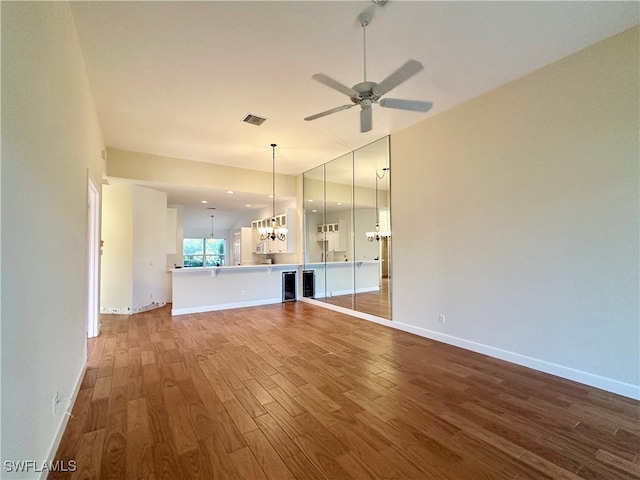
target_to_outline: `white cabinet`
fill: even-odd
[[[326,251],[346,251],[346,236],[344,226],[344,221],[341,220],[337,223],[332,223],[320,225],[317,225],[316,230],[316,241],[327,241]]]
[[[343,236],[340,231],[339,224],[335,223],[333,224],[328,224],[327,227],[326,240],[327,238],[327,251],[345,250],[341,246],[341,239]]]
[[[252,239],[252,251],[259,254],[282,253],[295,253],[297,248],[297,213],[295,209],[289,208],[286,212],[275,216],[275,228],[283,227],[287,229],[287,234],[284,240],[277,239],[273,240],[269,239],[264,240],[260,240],[259,228],[270,227],[272,223],[270,218],[260,220],[256,220],[251,223]]]
[[[248,227],[243,227],[233,233],[233,261],[235,265],[243,265],[252,264],[252,254],[254,250],[252,246],[252,229]]]
[[[259,253],[258,250],[258,245],[260,241],[259,237],[260,237],[258,230],[259,226],[258,225],[258,221],[252,221],[251,224],[251,251],[255,253]]]
[[[267,253],[282,253],[283,251],[282,241],[276,238],[275,240],[268,239],[266,242],[267,249]]]

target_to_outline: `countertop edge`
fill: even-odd
[[[270,264],[248,265],[238,265],[214,267],[188,267],[168,269],[168,272],[174,273],[195,272],[207,272],[214,271],[237,270],[266,269],[297,268],[333,266],[343,265],[379,263],[379,260],[356,260],[358,261],[332,262],[315,262],[303,264]]]

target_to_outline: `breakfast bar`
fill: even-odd
[[[276,264],[210,267],[171,268],[172,278],[172,315],[179,315],[278,303],[283,301],[283,272],[313,271],[316,277],[314,296],[319,297],[349,294],[354,288],[357,293],[379,290],[379,261],[371,261],[314,263],[305,265],[295,264]]]
[[[237,266],[180,268],[172,269],[172,315],[178,315],[278,303],[282,301],[282,273],[288,271],[298,271],[300,265],[294,264],[277,264],[273,265],[253,265]]]

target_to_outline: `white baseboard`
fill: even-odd
[[[424,337],[486,355],[553,375],[634,399],[640,400],[640,386],[634,385],[565,366],[494,347],[482,344],[398,322],[389,322],[389,326]]]
[[[282,302],[282,298],[278,297],[279,298],[264,299],[252,301],[223,304],[218,304],[202,306],[181,308],[176,308],[171,310],[172,316],[187,314],[208,312],[222,310],[240,308],[264,305],[273,304]]]
[[[437,341],[496,358],[590,386],[633,399],[640,400],[640,386],[627,383],[554,363],[482,344],[403,323],[389,320],[325,303],[325,302],[304,298],[300,300],[373,322]]]
[[[376,292],[380,290],[380,287],[375,286],[371,287],[360,288],[355,290],[335,290],[327,292],[329,298],[336,296],[350,295],[354,293],[361,293]],[[316,292],[316,297],[325,297],[325,292]]]
[[[137,307],[100,307],[100,314],[134,314],[143,312],[162,307],[166,305],[166,302],[152,302],[152,303],[145,305]]]
[[[73,391],[68,399],[64,401],[64,405],[60,404],[61,414],[60,423],[49,451],[49,454],[46,461],[48,465],[52,465],[56,454],[70,418],[70,412],[77,398],[86,370],[86,361],[77,380]],[[43,469],[39,476],[39,480],[46,480],[49,473],[48,469]]]
[[[349,315],[355,317],[378,323],[382,325],[393,327],[393,323],[389,320],[366,313],[335,305],[319,300],[308,297],[304,297],[297,300],[319,306],[324,308]]]
[[[138,307],[133,308],[132,311],[133,314],[142,312],[147,311],[165,306],[167,302],[152,302],[152,303]]]

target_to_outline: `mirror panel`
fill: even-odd
[[[353,154],[349,153],[330,162],[325,165],[325,184],[326,240],[325,244],[326,258],[326,280],[327,284],[326,301],[345,308],[354,309],[353,243],[352,238],[353,161]]]
[[[389,146],[389,139],[386,137],[309,171],[303,174],[304,195],[305,241],[304,270],[315,275],[314,299],[391,320],[391,236]]]
[[[326,258],[325,245],[325,233],[317,230],[317,226],[325,224],[325,193],[324,164],[303,174],[303,184],[304,250],[303,295],[318,300],[325,300],[326,283],[324,259]],[[308,280],[310,275],[314,280]],[[307,280],[305,286],[305,276]]]
[[[383,248],[386,244],[385,235],[388,216],[388,178],[389,174],[388,139],[385,137],[354,152],[354,202],[356,263],[354,272],[355,282],[355,310],[384,318],[391,319],[389,285],[389,277],[383,277],[383,269],[388,272],[389,260],[383,253]]]

